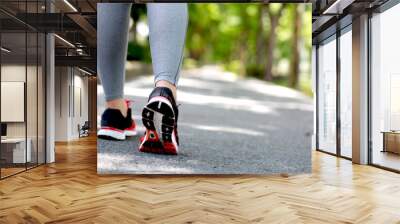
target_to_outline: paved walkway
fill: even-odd
[[[312,100],[293,90],[253,79],[240,79],[213,66],[207,66],[200,69],[187,70],[182,72],[182,76],[179,83],[178,102],[182,104],[180,108],[180,116],[178,125],[181,143],[179,156],[171,156],[148,154],[138,152],[138,136],[121,142],[98,140],[98,173],[138,173],[231,174],[296,173],[309,172],[311,168],[311,137],[313,122],[313,109]],[[141,109],[145,104],[153,85],[153,79],[150,75],[129,79],[125,88],[126,97],[135,101],[133,110],[141,135],[144,131],[140,117]],[[99,89],[98,108],[100,114],[104,109],[104,103],[101,86]]]

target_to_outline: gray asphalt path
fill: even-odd
[[[138,136],[119,142],[98,139],[98,172],[102,174],[218,174],[243,174],[298,173],[311,172],[311,137],[313,121],[313,109],[312,100],[296,91],[257,80],[236,78],[233,74],[225,72],[214,66],[207,66],[203,68],[183,71],[178,92],[178,102],[181,103],[178,127],[181,143],[179,156],[168,156],[142,153],[138,151]],[[128,79],[125,89],[126,97],[135,101],[133,109],[134,118],[139,127],[140,136],[144,131],[140,116],[141,111],[153,86],[153,78],[149,76],[142,76],[136,78]],[[101,87],[98,87],[98,118],[104,109],[104,102]]]

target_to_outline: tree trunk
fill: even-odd
[[[299,10],[301,6],[299,5],[295,5],[294,11],[293,22],[294,23],[293,30],[293,34],[291,56],[291,64],[289,80],[289,86],[293,88],[298,88],[299,74],[300,55],[299,48],[300,35],[301,23],[302,22]]]
[[[244,32],[239,39],[239,44],[237,48],[238,50],[239,60],[247,63],[248,58],[248,54],[247,56],[249,50],[248,47],[248,41],[249,37],[248,32]],[[246,12],[247,8],[243,7],[240,12],[240,15],[243,19],[244,17],[243,25],[241,28],[241,29],[246,30],[251,29],[248,21]],[[245,73],[245,68],[243,68],[244,70],[240,72]],[[233,60],[234,55],[231,55],[232,59],[230,60]]]
[[[268,38],[267,49],[267,60],[265,70],[265,80],[268,81],[272,81],[273,77],[272,70],[274,59],[274,50],[276,43],[276,37],[275,33],[276,27],[276,17],[274,16],[271,17],[270,28],[270,33]]]
[[[256,65],[262,67],[264,63],[264,56],[265,52],[264,41],[264,27],[263,18],[265,13],[264,12],[264,5],[261,5],[258,9],[258,26],[257,30],[258,36],[257,34],[256,49]]]
[[[267,81],[272,81],[273,79],[273,75],[272,71],[274,60],[274,52],[276,45],[276,29],[279,23],[279,20],[283,11],[286,5],[282,5],[279,9],[277,13],[273,13],[270,8],[268,4],[266,4],[270,20],[270,30],[268,38],[267,49],[267,60],[265,70],[265,74],[264,79]]]
[[[136,43],[137,43],[137,22],[135,21],[133,22],[132,31],[132,41]]]

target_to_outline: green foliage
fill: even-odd
[[[147,9],[145,4],[133,4],[132,8],[131,13],[130,15],[134,22],[135,20],[136,22],[140,20],[140,18],[146,15]]]
[[[265,67],[267,60],[270,60],[267,55],[267,47],[269,38],[272,34],[276,36],[276,45],[274,49],[273,72],[274,78],[278,84],[286,85],[289,74],[289,66],[291,62],[293,52],[292,45],[294,35],[293,35],[296,5],[294,4],[281,4],[277,3],[271,4],[268,9],[266,4],[258,3],[189,3],[189,20],[188,31],[186,41],[184,66],[194,67],[206,64],[219,64],[229,71],[235,72],[243,76],[250,76],[263,79],[265,74]],[[299,40],[301,63],[306,64],[311,64],[311,20],[312,16],[311,11],[311,4],[301,4],[302,9],[300,17],[302,21]],[[132,58],[140,60],[148,56],[142,52],[149,48],[142,43],[134,45],[131,42],[129,52]],[[310,82],[310,77],[311,69],[309,65],[306,66],[302,65],[300,70],[301,72],[298,85],[300,89],[307,89],[307,82]],[[268,12],[276,14],[282,6],[284,7],[275,33],[270,33],[270,17]]]
[[[245,66],[245,74],[250,77],[254,77],[259,79],[263,79],[265,70],[257,64],[249,64]]]
[[[148,45],[147,44],[145,45],[134,42],[129,42],[128,47],[127,61],[128,60],[135,60],[147,62],[151,62],[150,49]]]

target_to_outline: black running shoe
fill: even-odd
[[[112,109],[108,108],[103,112],[101,120],[101,127],[98,133],[98,137],[103,139],[114,140],[125,140],[127,136],[133,136],[137,134],[136,128],[136,124],[132,118],[130,105],[130,101],[126,101],[128,108],[127,115],[125,118],[122,114],[119,109]]]
[[[156,87],[150,95],[147,105],[144,108],[142,112],[142,121],[146,129],[145,135],[140,140],[139,151],[144,152],[162,154],[167,154],[176,155],[178,151],[179,142],[177,130],[178,109],[171,90],[165,87]]]

